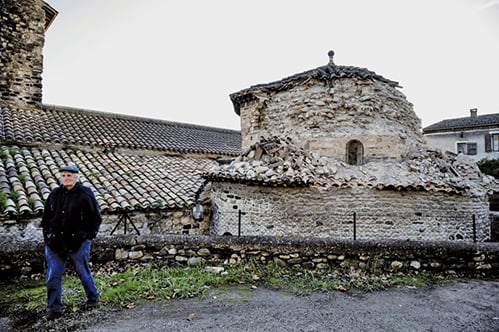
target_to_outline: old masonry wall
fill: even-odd
[[[43,60],[42,49],[45,41],[44,36],[45,13],[42,8],[42,0],[1,0],[0,5],[0,102],[0,107],[21,108],[32,108],[41,109],[42,103],[42,80]]]
[[[313,79],[306,84],[293,86],[286,90],[277,92],[261,91],[252,92],[258,97],[254,101],[245,103],[241,106],[241,131],[243,139],[242,146],[243,150],[258,141],[263,137],[288,137],[302,145],[308,151],[339,160],[345,160],[347,142],[358,139],[364,146],[364,162],[388,159],[399,159],[414,147],[423,142],[420,132],[420,120],[403,94],[395,88],[383,82],[348,78],[335,80],[334,88],[330,88],[322,82]]]
[[[144,236],[128,235],[112,236],[99,236],[93,243],[91,259],[95,273],[102,271],[126,270],[136,265],[144,266],[149,264],[157,268],[183,266],[195,266],[216,267],[219,271],[231,266],[251,262],[262,264],[273,263],[280,267],[293,269],[298,268],[321,271],[332,269],[359,270],[381,273],[392,272],[399,273],[416,273],[425,271],[435,273],[455,274],[472,277],[499,277],[499,246],[495,243],[471,243],[462,241],[446,242],[405,241],[310,239],[301,239],[270,237],[253,237],[182,235],[150,235]],[[45,273],[43,248],[42,243],[29,243],[7,242],[0,238],[0,279],[26,277]]]
[[[490,229],[488,203],[481,199],[439,192],[382,190],[362,187],[350,188],[300,188],[251,186],[226,182],[215,182],[212,186],[212,233],[218,235],[228,234],[235,235],[260,235],[294,237],[313,237],[339,239],[390,239],[424,241],[446,241],[450,240],[485,241],[490,239]]]

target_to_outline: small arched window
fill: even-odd
[[[349,165],[361,165],[363,161],[363,145],[360,141],[356,140],[352,140],[347,143],[346,148],[346,160]]]

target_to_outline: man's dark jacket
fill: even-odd
[[[75,251],[79,249],[84,240],[93,240],[98,232],[102,219],[99,206],[91,189],[77,182],[71,190],[67,189],[62,185],[52,191],[49,196],[46,202],[41,224],[43,229],[44,241],[51,249],[57,252]]]

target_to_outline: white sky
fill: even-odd
[[[44,52],[43,99],[45,103],[225,128],[240,129],[239,117],[235,114],[229,95],[256,84],[270,82],[327,64],[327,51],[334,49],[336,64],[364,67],[399,83],[425,127],[442,119],[468,116],[470,108],[478,108],[478,114],[499,113],[499,0],[283,0],[45,0],[60,13],[46,33]]]

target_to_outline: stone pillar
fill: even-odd
[[[41,0],[0,0],[0,107],[8,107],[12,109],[41,109],[42,103],[42,80],[43,58],[42,49],[44,44],[45,30],[57,13],[48,4]]]

